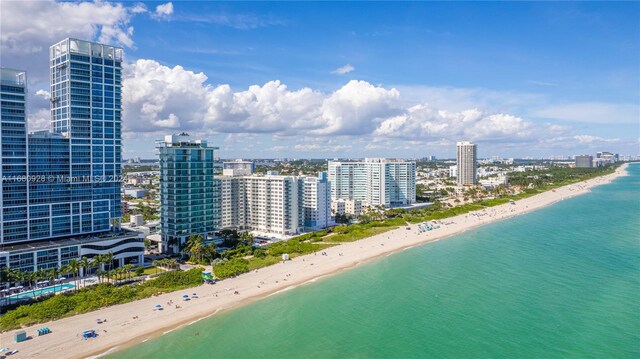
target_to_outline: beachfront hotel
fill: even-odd
[[[332,200],[359,200],[366,206],[382,206],[386,208],[407,206],[416,202],[416,163],[411,161],[392,160],[381,158],[368,158],[363,161],[346,162],[338,161],[329,161],[328,165],[329,181],[331,185],[331,194]]]
[[[307,230],[318,230],[335,224],[331,215],[331,205],[330,188],[327,174],[323,172],[316,177],[282,176],[274,171],[268,172],[266,176],[254,175],[242,175],[243,171],[236,171],[234,175],[223,176],[218,178],[220,182],[222,215],[221,228],[253,231],[260,235],[277,235],[283,238],[297,234]]]
[[[39,131],[27,135],[26,116],[26,72],[2,68],[0,73],[2,165],[0,171],[3,181],[0,193],[2,200],[0,228],[0,265],[23,271],[32,271],[63,266],[73,258],[92,257],[110,252],[114,254],[114,267],[130,263],[142,263],[144,250],[143,240],[139,233],[120,229],[122,212],[121,197],[121,74],[122,48],[69,38],[50,47],[51,131]]]
[[[162,140],[156,141],[156,151],[159,156],[160,174],[161,226],[161,252],[168,248],[170,252],[178,253],[180,245],[185,243],[191,235],[202,235],[205,240],[220,228],[221,209],[220,204],[220,183],[214,178],[214,151],[219,148],[211,146],[204,140],[193,139],[186,133],[175,135],[168,135]]]
[[[457,162],[456,166],[457,186],[474,185],[477,183],[477,145],[467,141],[457,142],[457,157],[456,155]]]

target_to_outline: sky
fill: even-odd
[[[0,1],[0,66],[27,70],[29,89],[28,115],[30,131],[49,128],[48,47],[69,36],[123,47],[125,54],[123,89],[123,157],[154,158],[154,142],[167,134],[186,132],[220,148],[216,155],[225,158],[344,158],[377,157],[419,158],[434,155],[440,158],[454,158],[456,140],[476,141],[480,157],[544,157],[552,155],[594,154],[599,151],[640,155],[640,2],[414,2],[114,2]]]

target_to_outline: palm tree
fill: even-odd
[[[254,237],[253,234],[247,231],[243,232],[239,235],[240,238],[245,244],[249,246],[253,246],[254,241]]]
[[[81,267],[82,269],[83,267],[83,286],[87,285],[85,279],[89,271],[93,266],[94,262],[86,257],[83,256],[80,261]]]
[[[128,264],[124,266],[126,271],[127,276],[129,280],[132,278],[132,271],[134,267],[135,269],[135,265],[131,264]]]
[[[193,235],[189,237],[189,238],[186,244],[185,251],[188,252],[191,258],[195,258],[196,262],[200,263],[202,260],[204,241],[202,235]]]
[[[114,258],[114,256],[113,252],[108,252],[108,253],[104,255],[104,259],[106,263],[104,263],[109,265],[109,271],[113,270],[112,269],[113,262]]]
[[[80,269],[82,268],[82,264],[81,263],[78,259],[74,258],[69,261],[67,265],[70,272],[74,274],[74,283],[76,291],[78,290],[77,281],[77,280],[80,275]]]
[[[0,283],[4,284],[2,285],[4,286],[8,286],[10,279],[10,271],[11,271],[9,267],[3,266],[4,267],[0,268]]]
[[[93,257],[93,261],[92,263],[93,267],[96,267],[96,271],[93,273],[95,274],[97,278],[99,283],[101,282],[101,271],[103,262],[102,261],[102,256],[100,255],[96,255]]]
[[[56,288],[55,279],[58,277],[59,273],[59,269],[56,267],[55,267],[48,270],[47,271],[47,278],[50,282],[54,282],[54,296],[56,293]]]

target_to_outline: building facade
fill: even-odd
[[[169,135],[156,143],[156,149],[159,156],[160,173],[161,229],[163,248],[171,248],[172,252],[177,252],[180,246],[192,235],[202,235],[205,239],[219,229],[221,224],[220,191],[220,182],[214,178],[214,151],[218,148],[209,146],[206,141],[191,139],[188,134],[183,133],[179,135]]]
[[[319,229],[328,227],[334,224],[331,214],[331,191],[327,173],[322,171],[317,177],[303,177],[303,196],[304,218],[304,226],[313,229]]]
[[[304,231],[305,227],[312,230],[324,228],[332,225],[330,187],[327,174],[323,172],[316,177],[281,176],[275,171],[270,171],[264,176],[244,176],[240,175],[220,177],[222,218],[220,227],[241,230],[248,230],[267,235],[273,234],[285,237],[297,234]]]
[[[473,185],[477,184],[477,145],[467,141],[462,141],[457,143],[457,182],[458,186]]]
[[[350,215],[356,217],[356,218],[360,216],[362,212],[362,205],[361,201],[357,200],[348,200],[340,199],[331,202],[332,213],[335,215]]]
[[[593,157],[589,155],[579,155],[575,156],[575,167],[578,168],[592,168],[593,166]]]
[[[50,48],[51,111],[52,132],[40,131],[26,135],[25,111],[26,75],[21,71],[1,69],[2,117],[2,178],[22,178],[19,184],[11,180],[3,182],[0,239],[0,264],[26,271],[49,268],[66,264],[70,259],[85,256],[90,258],[98,254],[113,253],[116,266],[128,263],[142,263],[144,250],[143,238],[136,232],[120,230],[122,211],[120,188],[121,180],[121,92],[121,73],[122,49],[110,46],[74,39],[66,39]]]
[[[416,175],[416,163],[411,161],[403,161],[374,158],[368,158],[361,162],[345,162],[329,161],[328,167],[329,179],[331,186],[331,200],[358,200],[367,206],[376,206],[391,207],[406,206],[415,203]]]
[[[228,162],[223,162],[223,176],[248,176],[252,175],[255,169],[255,164],[251,161],[244,161],[240,159],[234,161]]]
[[[265,176],[224,176],[219,178],[222,190],[221,200],[222,212],[222,228],[232,228],[240,230],[247,230],[259,232],[263,234],[275,234],[283,236],[290,236],[302,232],[304,228],[304,207],[303,198],[304,182],[302,178],[291,176],[269,175]]]

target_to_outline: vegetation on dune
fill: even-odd
[[[143,283],[118,287],[108,283],[104,283],[80,289],[76,292],[66,293],[54,296],[41,302],[21,306],[8,312],[0,317],[0,332],[71,316],[96,310],[108,306],[125,303],[159,294],[166,293],[188,288],[202,284],[202,269],[195,268],[188,271],[175,271],[163,273],[153,279]]]

